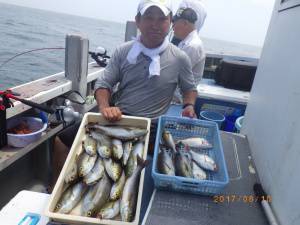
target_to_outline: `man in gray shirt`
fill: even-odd
[[[129,115],[140,116],[152,118],[156,118],[167,111],[171,102],[177,84],[183,93],[183,101],[184,105],[182,115],[195,118],[194,105],[197,94],[190,62],[187,55],[171,44],[166,37],[170,28],[172,15],[171,10],[170,1],[166,0],[142,0],[138,7],[138,13],[136,17],[136,24],[142,34],[135,40],[124,44],[115,51],[109,63],[104,72],[99,78],[96,83],[95,90],[95,94],[100,111],[107,120],[114,121],[121,119],[122,113]],[[118,89],[113,98],[113,105],[110,104],[113,87],[119,83]]]

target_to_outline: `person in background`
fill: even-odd
[[[187,55],[175,46],[169,42],[167,36],[170,29],[172,17],[171,4],[171,0],[141,0],[138,6],[137,14],[135,18],[137,26],[141,33],[135,40],[123,44],[115,50],[107,66],[96,82],[95,87],[95,95],[98,105],[98,109],[107,120],[112,121],[117,121],[121,119],[122,114],[136,116],[147,117],[152,119],[153,128],[150,135],[150,144],[154,144],[156,134],[155,129],[156,119],[167,112],[173,97],[177,85],[183,94],[183,104],[182,116],[195,117],[194,106],[197,94],[190,61]],[[77,132],[78,126],[75,128],[70,128],[65,132],[56,137],[54,147],[54,183],[57,178],[66,156]],[[118,83],[118,88],[112,99],[113,87]]]
[[[203,45],[198,33],[202,26],[206,17],[205,9],[203,7],[200,11],[199,9],[201,5],[197,8],[199,10],[198,14],[193,8],[183,7],[179,8],[177,12],[173,18],[173,28],[175,37],[181,40],[177,46],[186,53],[190,58],[192,66],[192,69],[196,85],[198,85],[202,79],[205,63],[205,53]],[[205,16],[199,16],[202,12]],[[197,1],[199,4],[201,2]]]

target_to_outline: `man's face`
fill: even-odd
[[[175,21],[173,25],[174,36],[177,38],[181,39],[182,41],[185,37],[185,21],[183,19],[179,19]]]
[[[157,7],[153,6],[146,10],[146,12],[140,17],[136,17],[136,23],[141,33],[141,40],[144,45],[149,48],[155,48],[162,44],[169,31],[171,22],[171,18],[169,14],[169,16],[165,16],[161,10]]]

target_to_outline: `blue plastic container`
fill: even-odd
[[[220,136],[218,128],[215,122],[206,121],[181,117],[162,116],[159,119],[157,132],[154,153],[152,169],[152,176],[154,180],[155,187],[159,189],[170,190],[182,192],[186,192],[205,195],[214,195],[222,192],[225,186],[229,183],[229,179]],[[218,172],[207,172],[207,180],[201,180],[176,176],[169,176],[158,172],[157,165],[157,161],[159,150],[159,146],[162,137],[162,133],[164,129],[168,130],[172,135],[175,140],[196,136],[206,138],[213,146],[213,148],[209,150],[201,150],[203,153],[208,155],[214,159],[218,166]]]
[[[218,124],[218,125],[219,130],[222,126],[222,125],[225,120],[225,116],[222,114],[218,112],[212,111],[201,111],[200,113],[200,117],[201,119],[210,121],[215,122]]]

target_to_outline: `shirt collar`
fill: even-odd
[[[185,39],[180,42],[178,46],[179,48],[183,48],[184,46],[189,44],[194,38],[197,34],[198,36],[198,34],[197,30],[195,30],[190,33],[188,35]]]

